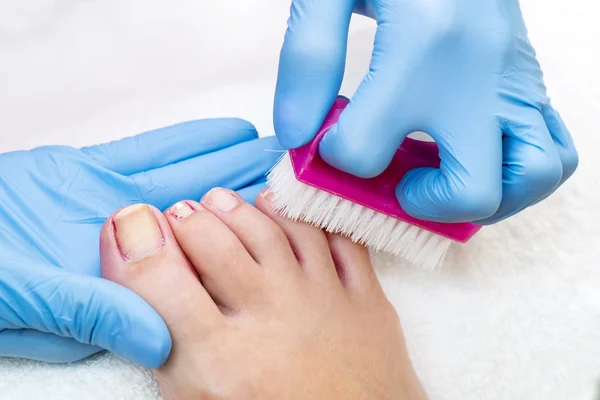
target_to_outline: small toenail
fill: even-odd
[[[239,198],[237,196],[234,192],[224,189],[217,188],[213,189],[204,197],[203,202],[211,206],[216,207],[219,211],[224,212],[228,212],[230,211],[240,204]]]
[[[171,207],[168,211],[171,216],[178,220],[181,220],[186,218],[193,214],[195,211],[187,202],[183,201],[177,203]]]
[[[265,188],[267,189],[263,189],[259,194],[260,196],[268,202],[270,203],[272,199],[272,192],[269,190],[271,189]]]
[[[128,207],[117,213],[113,218],[115,237],[122,256],[126,261],[138,262],[149,256],[154,254],[162,248],[164,244],[164,239],[160,228],[156,219],[148,205],[139,204]]]

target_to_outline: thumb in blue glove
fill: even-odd
[[[578,157],[571,136],[557,112],[550,105],[541,70],[530,42],[517,0],[338,0],[324,1],[294,0],[281,58],[274,108],[274,125],[281,143],[286,147],[298,147],[313,138],[338,93],[343,78],[349,25],[353,11],[374,18],[378,23],[370,69],[339,121],[325,136],[320,145],[320,154],[326,162],[343,171],[366,178],[378,175],[388,166],[395,151],[410,132],[423,131],[431,135],[440,148],[441,165],[439,169],[418,169],[407,174],[397,189],[397,197],[405,211],[417,218],[446,222],[475,221],[484,224],[500,221],[547,197],[572,175],[578,165]]]
[[[171,340],[166,326],[155,310],[133,292],[100,278],[99,233],[103,222],[115,210],[134,203],[150,203],[163,210],[179,200],[199,198],[215,185],[238,190],[247,200],[263,187],[264,176],[281,154],[276,138],[258,139],[255,129],[247,122],[234,119],[220,119],[184,123],[108,144],[78,150],[70,147],[47,147],[0,155],[0,356],[20,357],[51,362],[66,362],[80,359],[106,348],[136,363],[152,368],[158,368],[169,355]]]

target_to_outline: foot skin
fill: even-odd
[[[409,359],[396,313],[384,295],[373,269],[366,249],[340,236],[328,235],[308,225],[283,219],[270,210],[268,192],[261,193],[254,208],[233,192],[214,188],[200,203],[189,201],[176,204],[162,215],[158,210],[146,205],[131,206],[116,213],[104,225],[101,236],[101,256],[103,276],[135,291],[158,311],[170,329],[173,341],[171,355],[166,364],[154,371],[165,399],[260,399],[269,400],[342,399],[349,400],[404,399],[416,400],[426,398]]]

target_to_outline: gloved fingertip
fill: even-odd
[[[314,103],[310,106],[292,106],[289,110],[277,109],[277,101],[274,113],[274,125],[277,136],[281,145],[287,149],[300,147],[306,144],[313,139],[322,126],[324,120],[331,108],[334,102],[329,100],[330,96],[334,98],[333,93],[329,93],[326,100],[318,104]],[[350,98],[338,94],[337,98],[350,102]],[[305,101],[300,103],[307,103]]]
[[[355,135],[351,135],[340,132],[339,124],[335,124],[324,136],[319,145],[319,154],[326,163],[339,170],[361,178],[372,178],[382,173],[389,164],[390,160],[388,157],[380,156],[378,150],[363,145],[362,140]],[[374,146],[380,146],[375,143]]]
[[[120,356],[144,367],[154,369],[158,368],[164,364],[168,358],[170,354],[172,346],[172,341],[170,333],[166,325],[160,316],[153,310],[150,312],[140,312],[136,317],[137,321],[131,321],[121,324],[128,329],[121,329],[118,336],[113,339],[114,341],[108,349],[114,352]]]
[[[319,112],[312,110],[307,110],[306,107],[290,107],[276,106],[274,112],[274,126],[277,137],[281,146],[287,149],[292,149],[300,147],[304,145],[313,139],[319,128],[322,121],[322,118]]]
[[[163,365],[169,357],[172,346],[172,342],[170,334],[166,326],[163,323],[163,327],[157,326],[153,329],[150,329],[143,333],[137,332],[133,335],[128,335],[113,351],[120,356],[144,367],[152,369],[156,369]]]
[[[494,215],[500,206],[502,199],[502,187],[501,182],[475,182],[465,185],[450,184],[448,179],[436,168],[418,168],[408,172],[396,188],[396,196],[403,210],[412,217],[423,220],[446,223],[472,222],[485,219]]]
[[[337,146],[336,139],[338,128],[338,124],[335,124],[330,128],[328,132],[324,135],[319,144],[319,154],[324,161],[335,168],[347,172],[349,172],[345,170],[345,163],[339,154]]]
[[[218,132],[219,130],[227,133],[231,132],[235,136],[239,143],[255,139],[259,137],[259,134],[254,124],[242,118],[213,118],[215,119],[201,120],[199,121],[202,122],[211,123],[210,127],[201,127],[200,132],[211,131]]]
[[[427,220],[431,213],[421,207],[423,203],[420,199],[421,194],[417,192],[414,183],[423,177],[419,170],[413,170],[408,172],[407,172],[396,188],[395,193],[400,205],[405,212],[414,218]]]
[[[89,321],[77,321],[73,330],[85,332],[79,340],[99,346],[135,363],[145,367],[154,369],[160,367],[169,357],[172,345],[171,335],[166,324],[157,311],[138,295],[126,288],[108,280],[101,280],[102,284],[97,284],[95,294],[97,298],[102,297],[102,301],[96,302],[99,306],[88,309]],[[82,307],[90,307],[88,302]]]
[[[315,11],[315,18],[303,19],[302,28],[289,29],[281,53],[274,103],[273,120],[275,131],[282,145],[287,148],[297,148],[307,143],[315,136],[332,105],[340,89],[344,73],[347,37],[340,33],[334,22]],[[308,22],[323,18],[327,23],[314,26]],[[311,39],[320,29],[324,29],[318,41]],[[311,3],[310,8],[321,8],[320,2]]]
[[[167,360],[169,358],[172,347],[172,342],[170,334],[165,326],[165,331],[151,338],[146,343],[145,349],[141,349],[140,356],[140,360],[139,364],[150,369],[156,369],[162,366]]]
[[[452,212],[448,203],[441,194],[445,190],[439,182],[440,173],[438,169],[430,168],[419,168],[407,172],[396,188],[396,196],[402,209],[412,217],[422,220],[446,223],[456,222],[462,217],[457,213]]]

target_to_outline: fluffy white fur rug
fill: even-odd
[[[600,108],[600,28],[596,18],[598,6],[594,0],[522,0],[531,35],[545,70],[550,93],[572,131],[581,154],[581,166],[574,178],[549,200],[504,223],[483,230],[470,245],[453,248],[444,269],[434,273],[416,271],[395,260],[377,257],[379,275],[402,319],[414,361],[432,399],[498,399],[589,400],[594,397],[600,375],[600,137],[598,119]],[[0,0],[0,151],[57,143],[77,146],[101,142],[180,121],[211,116],[240,116],[253,121],[264,135],[272,134],[271,107],[279,46],[285,26],[289,1],[129,0]],[[100,354],[77,364],[57,366],[15,359],[0,359],[0,399],[160,399],[152,374],[109,354]],[[345,93],[351,94],[367,67],[374,24],[360,19],[354,26]]]

